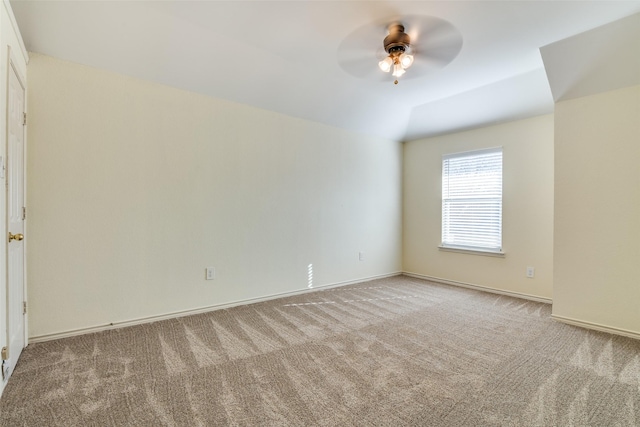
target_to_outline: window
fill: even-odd
[[[443,156],[442,189],[442,241],[441,248],[446,248],[497,253],[502,253],[502,147],[484,150],[454,154]]]

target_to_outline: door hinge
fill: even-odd
[[[27,123],[27,114],[25,111],[23,114],[23,125],[26,125]]]
[[[26,314],[27,312],[27,302],[25,301],[23,301],[23,314]]]
[[[6,346],[2,348],[1,352],[1,356],[2,360],[6,360],[8,359],[8,355],[7,348]]]
[[[25,220],[26,220],[26,207],[23,207],[22,210],[22,219]]]

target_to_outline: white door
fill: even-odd
[[[7,270],[7,339],[8,348],[5,356],[7,360],[3,363],[3,372],[5,379],[10,376],[25,345],[25,321],[24,262],[25,258],[24,221],[25,217],[24,204],[25,177],[24,170],[25,151],[24,142],[24,116],[25,90],[13,67],[9,66],[7,118],[7,180],[8,191],[7,202],[8,255]]]

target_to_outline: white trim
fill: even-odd
[[[453,153],[442,154],[442,160],[449,159],[456,157],[459,157],[467,155],[471,156],[481,154],[497,153],[505,150],[502,145],[498,145],[497,147],[481,148],[477,150],[461,151],[457,151]]]
[[[26,63],[27,65],[29,62],[29,55],[27,50],[25,46],[14,14],[10,4],[10,0],[4,0],[3,3],[9,17],[12,27],[17,39]]]
[[[498,146],[494,147],[482,149],[456,152],[443,154],[442,157],[443,160],[458,157],[465,155],[476,155],[493,153],[502,152],[504,148],[503,146]]]
[[[568,317],[552,314],[551,317],[555,320],[564,323],[584,328],[627,337],[636,339],[640,339],[640,333],[620,328],[613,327],[591,322],[575,319]]]
[[[543,297],[517,292],[503,290],[480,285],[456,281],[408,272],[403,272],[403,275],[431,281],[444,284],[467,288],[503,295],[544,303],[551,304],[553,301],[549,298]]]
[[[402,271],[385,274],[347,281],[318,286],[313,288],[267,295],[265,296],[240,300],[228,303],[219,304],[186,310],[123,321],[77,329],[30,337],[29,342],[34,343],[42,342],[92,333],[148,323],[198,314],[244,305],[267,301],[279,298],[309,293],[321,289],[325,289],[360,283],[368,281],[402,275]]]
[[[474,249],[467,249],[459,247],[455,247],[439,245],[438,248],[441,251],[449,252],[460,253],[475,255],[488,256],[492,257],[505,258],[505,252],[501,251],[494,251]]]

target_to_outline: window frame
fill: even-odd
[[[503,249],[503,221],[504,205],[503,200],[504,196],[503,192],[504,180],[504,150],[502,146],[461,152],[450,153],[442,155],[441,170],[441,242],[438,248],[443,251],[466,253],[498,257],[504,257],[505,253]],[[453,198],[445,198],[445,162],[450,159],[462,158],[486,154],[494,154],[500,153],[499,217],[499,246],[493,247],[478,246],[466,244],[457,244],[450,242],[445,242],[445,201]],[[495,199],[495,197],[488,197],[484,200]]]

